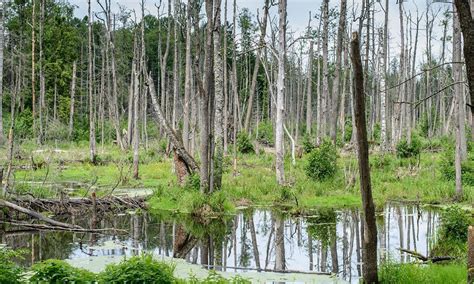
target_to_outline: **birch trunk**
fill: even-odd
[[[279,37],[278,60],[277,96],[276,97],[276,111],[275,134],[275,143],[276,165],[276,177],[279,185],[284,185],[285,181],[284,164],[284,131],[283,127],[284,121],[284,107],[285,85],[285,66],[286,44],[286,28],[287,20],[286,22],[287,14],[286,12],[287,4],[286,0],[279,0]]]
[[[91,0],[88,0],[88,12],[89,16],[88,37],[88,85],[89,107],[89,141],[90,159],[91,163],[96,163],[96,144],[95,121],[94,101],[93,92],[93,64],[92,33],[92,27],[93,21],[91,7]]]
[[[3,144],[4,138],[3,114],[3,74],[4,54],[4,20],[5,6],[4,8],[5,3],[4,0],[1,0],[0,3],[0,144]]]
[[[72,137],[74,126],[74,121],[75,103],[75,99],[76,79],[76,71],[77,65],[76,61],[73,62],[72,75],[71,85],[70,94],[70,105],[69,124],[69,129],[68,133],[69,139],[72,139]]]

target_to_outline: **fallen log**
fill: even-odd
[[[22,222],[4,221],[0,221],[0,224],[7,224],[15,226],[30,228],[39,231],[66,231],[71,232],[94,233],[99,233],[110,232],[126,234],[128,233],[128,231],[121,229],[112,228],[92,229],[83,228],[78,226],[80,228],[70,228],[55,226],[50,226],[43,224],[38,224]]]
[[[400,248],[399,249],[400,251],[411,255],[412,256],[424,262],[430,262],[434,263],[444,261],[454,260],[455,258],[456,257],[446,256],[437,256],[429,257],[422,254],[418,252],[406,249]]]
[[[43,215],[39,213],[20,206],[5,200],[0,199],[0,207],[6,207],[11,209],[28,215],[34,218],[38,219],[42,221],[50,224],[57,227],[60,227],[72,229],[83,229],[83,228],[77,225],[73,225],[57,221],[54,220]]]

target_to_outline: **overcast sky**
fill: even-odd
[[[321,6],[322,0],[288,0],[288,18],[289,30],[297,34],[303,33],[308,23],[309,10],[314,15],[318,13]],[[413,19],[415,19],[418,9],[419,16],[424,18],[420,22],[421,29],[418,42],[418,63],[422,62],[423,58],[421,52],[425,50],[426,46],[426,35],[424,29],[426,20],[425,16],[427,8],[427,1],[432,2],[432,0],[405,0],[404,7],[407,14],[411,13]],[[391,39],[390,46],[392,57],[396,57],[399,53],[400,49],[400,32],[399,13],[397,0],[390,0],[389,17],[389,31]],[[432,43],[433,53],[439,54],[441,46],[440,39],[442,36],[442,31],[440,24],[443,17],[443,12],[448,9],[452,10],[451,4],[435,3],[430,6],[430,13],[439,13],[437,18],[434,23],[433,41]],[[238,11],[247,7],[254,16],[257,14],[257,10],[262,10],[264,0],[237,0]],[[119,4],[133,10],[140,11],[140,0],[124,0],[116,1],[112,0],[113,5],[117,11]],[[77,7],[75,10],[76,16],[83,17],[87,12],[87,0],[68,0]],[[363,0],[348,0],[348,17],[352,19],[354,9],[360,8],[361,4]],[[376,26],[383,26],[383,14],[380,4],[376,1],[375,5],[376,9]],[[146,9],[152,14],[157,15],[155,4],[159,1],[145,0]],[[232,6],[233,0],[228,0],[228,19],[232,19]],[[339,4],[339,0],[330,0],[330,6],[338,9]],[[93,6],[93,10],[98,11],[99,7],[96,1],[92,0]],[[276,16],[277,12],[277,7],[271,9],[271,15]],[[354,22],[351,29],[355,30],[358,28],[358,22]],[[317,28],[317,22],[313,20],[313,27]],[[449,54],[451,50],[450,44],[447,44]],[[162,1],[167,5],[167,0]],[[453,31],[450,28],[449,32]]]

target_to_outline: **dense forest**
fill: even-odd
[[[94,221],[90,230],[98,230],[96,213],[118,204],[124,208],[187,210],[200,218],[211,217],[223,220],[230,207],[258,205],[275,206],[304,215],[313,208],[348,206],[361,207],[360,243],[364,265],[358,276],[366,282],[409,283],[389,276],[397,274],[395,266],[385,266],[377,252],[381,242],[378,213],[387,203],[393,200],[418,204],[458,204],[446,213],[458,227],[452,228],[441,222],[440,239],[461,230],[464,237],[456,241],[462,257],[461,267],[466,268],[468,227],[472,222],[472,203],[474,199],[474,155],[472,151],[474,132],[474,0],[436,1],[349,0],[314,1],[300,17],[307,18],[307,27],[294,30],[287,11],[293,0],[260,0],[256,12],[241,6],[237,0],[161,0],[157,3],[141,0],[136,10],[110,0],[82,3],[64,0],[1,0],[0,44],[0,179],[2,186],[1,207],[28,215],[54,227],[80,232],[84,227],[54,220],[37,212],[59,212],[57,207],[79,196]],[[222,266],[222,250],[219,254],[210,235],[203,241],[187,231],[185,225],[173,225],[174,257],[187,258],[199,239],[202,264]],[[275,271],[285,271],[284,219],[274,217],[271,224],[275,237]],[[458,257],[451,247],[438,248],[442,256],[425,255],[404,246],[402,236],[399,249],[430,264],[437,257]],[[323,253],[331,255],[333,273],[338,274],[337,235],[327,243],[321,242]],[[152,194],[126,199],[112,194],[115,189],[152,189]],[[60,183],[66,181],[84,182],[76,192],[44,187],[46,183]],[[471,242],[468,266],[474,268],[474,234],[472,230]],[[256,270],[261,271],[256,239],[252,238]],[[0,256],[6,259],[16,254],[6,249]],[[255,226],[252,220],[248,225],[255,238]],[[12,213],[0,214],[11,222]],[[135,261],[154,262],[144,257]]]

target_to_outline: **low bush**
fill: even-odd
[[[314,180],[319,181],[323,181],[332,178],[336,174],[337,168],[337,151],[335,146],[329,141],[324,141],[319,147],[314,149],[310,154],[308,159],[308,163],[305,168],[306,174]]]
[[[0,247],[0,283],[12,284],[21,283],[20,280],[22,269],[12,261],[15,258],[21,257],[21,253],[4,247]]]
[[[96,281],[96,275],[93,273],[86,270],[73,267],[64,261],[60,260],[51,259],[32,265],[33,276],[30,278],[30,282],[35,283],[78,283],[76,284],[85,283],[90,283]]]
[[[442,156],[440,164],[440,170],[442,175],[446,180],[453,181],[455,180],[455,148],[453,143],[446,143],[444,146],[444,150]],[[461,170],[462,176],[461,174],[463,185],[474,186],[474,153],[470,152],[472,153],[468,153],[468,157],[462,164]]]
[[[442,221],[439,233],[441,239],[448,240],[457,241],[465,243],[467,239],[468,228],[471,220],[466,211],[458,206],[449,206],[441,215],[441,221]]]
[[[162,284],[170,283],[174,283],[175,279],[173,275],[174,267],[166,263],[155,260],[151,255],[145,254],[146,255],[132,257],[117,264],[112,264],[107,266],[104,272],[100,273],[99,278],[99,283],[164,283]]]
[[[412,138],[410,144],[406,138],[401,139],[396,146],[396,149],[397,157],[402,158],[409,158],[419,156],[421,152],[421,142],[418,136],[414,134],[413,133]]]
[[[308,153],[312,152],[315,147],[315,144],[314,144],[310,135],[305,135],[302,142],[303,152],[307,154]]]
[[[259,123],[258,128],[258,133],[257,138],[258,142],[267,146],[273,147],[274,145],[273,125],[271,121],[263,121]]]
[[[244,132],[240,132],[237,137],[237,149],[240,153],[244,154],[253,153],[255,152],[254,149],[253,145],[248,134]]]

